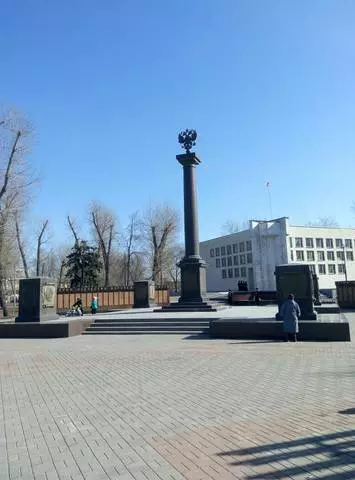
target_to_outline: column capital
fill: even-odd
[[[202,162],[200,160],[194,152],[190,152],[188,153],[176,155],[176,158],[180,164],[184,166],[198,165]]]

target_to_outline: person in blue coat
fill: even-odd
[[[95,315],[97,311],[98,307],[98,300],[96,296],[95,295],[92,299],[91,305],[91,309],[92,315]]]
[[[299,330],[298,320],[301,315],[301,311],[299,306],[295,299],[294,294],[289,294],[288,298],[283,304],[280,311],[280,314],[283,320],[283,329],[285,336],[285,341],[297,341],[297,334]]]

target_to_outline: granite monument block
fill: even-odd
[[[56,281],[50,278],[36,277],[37,278],[22,279],[20,280],[19,293],[19,314],[15,321],[18,322],[43,322],[58,319],[59,317],[56,310],[57,292],[57,288]]]
[[[282,320],[279,313],[282,305],[290,293],[294,293],[296,302],[299,304],[301,311],[301,320],[317,320],[317,314],[314,309],[314,297],[312,272],[310,266],[306,264],[288,264],[276,266],[275,274],[276,278],[277,300],[279,311],[276,316],[277,320]]]

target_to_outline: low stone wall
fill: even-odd
[[[58,313],[64,313],[68,311],[75,302],[77,298],[81,298],[85,312],[89,312],[91,307],[91,302],[94,295],[98,298],[99,308],[99,312],[103,312],[131,308],[134,303],[134,292],[132,288],[117,287],[95,289],[76,290],[66,289],[58,289],[57,294],[57,309]],[[155,288],[155,303],[158,305],[165,305],[169,304],[170,298],[168,288]]]
[[[209,332],[212,338],[234,339],[281,340],[284,338],[282,322],[269,320],[257,321],[240,321],[227,319],[211,320]],[[350,341],[350,331],[348,322],[338,322],[300,321],[298,339],[301,341]]]
[[[77,319],[72,319],[60,321],[39,323],[41,322],[31,323],[10,323],[0,324],[0,338],[34,338],[38,339],[43,338],[64,338],[80,334],[93,323],[93,320],[79,318]]]
[[[254,291],[245,292],[241,291],[233,291],[232,294],[232,305],[252,305],[255,303],[253,299],[256,292]],[[261,298],[261,304],[266,305],[273,304],[277,304],[276,291],[258,291]]]

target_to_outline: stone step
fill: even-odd
[[[191,320],[187,319],[178,319],[176,318],[172,319],[168,319],[162,318],[160,319],[156,319],[148,320],[150,319],[136,320],[129,320],[125,319],[119,320],[98,320],[94,322],[94,325],[113,325],[111,326],[120,325],[134,325],[138,324],[147,325],[184,325],[188,326],[193,325],[199,325],[203,326],[209,324],[210,319],[204,319],[200,320],[192,319]]]
[[[171,334],[176,335],[176,334],[183,335],[188,335],[192,333],[194,334],[199,333],[203,334],[207,333],[200,329],[196,331],[177,329],[178,330],[172,330],[168,331],[164,330],[155,330],[157,331],[149,330],[122,330],[124,331],[104,330],[100,331],[94,330],[85,331],[81,334],[86,335],[147,335],[151,334],[158,335],[167,335]]]
[[[99,326],[93,325],[87,328],[85,331],[117,331],[117,332],[129,330],[130,331],[160,331],[164,330],[168,332],[175,330],[196,331],[200,331],[208,328],[208,326],[202,326],[198,325],[196,326],[174,325],[158,325],[154,326],[150,325],[142,325],[136,324],[138,325],[133,325],[124,326],[126,325],[118,326]]]

